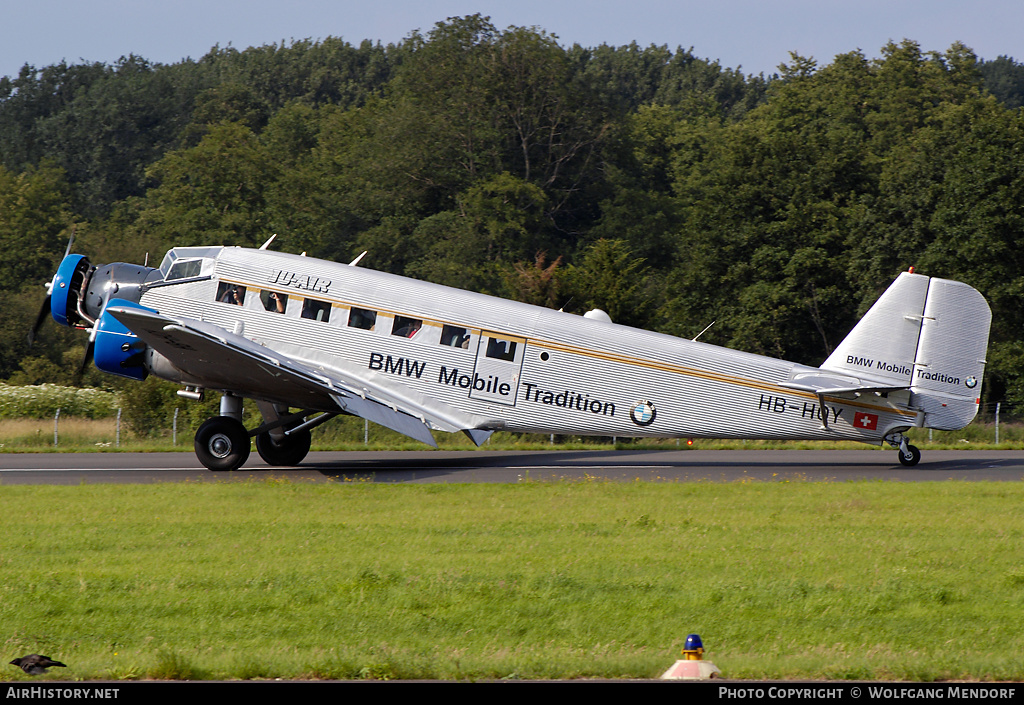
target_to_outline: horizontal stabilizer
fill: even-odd
[[[779,384],[785,388],[820,394],[838,394],[860,392],[889,392],[907,388],[907,385],[893,385],[883,380],[876,380],[823,373],[817,369],[810,372],[800,372],[793,374],[789,380]]]

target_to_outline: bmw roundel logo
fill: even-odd
[[[971,389],[975,388],[978,382],[977,378],[973,376],[969,376],[965,381],[966,386]]]
[[[652,402],[645,400],[641,400],[632,405],[630,412],[630,417],[633,422],[639,426],[647,426],[654,422],[656,415],[656,410]]]

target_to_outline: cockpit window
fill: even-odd
[[[190,260],[179,260],[170,265],[165,277],[166,281],[197,277],[201,275],[202,259],[194,259]]]
[[[174,262],[178,259],[176,254],[172,250],[167,252],[161,263],[159,270],[165,278]]]
[[[206,274],[211,274],[217,258],[223,249],[222,247],[178,247],[168,251],[161,262],[159,269],[165,281],[177,280],[202,276],[204,267],[207,271]]]

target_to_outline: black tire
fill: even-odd
[[[899,462],[905,466],[911,467],[916,465],[921,459],[921,453],[919,449],[912,445],[908,445],[909,456],[904,454],[902,451],[898,451]]]
[[[274,466],[292,466],[299,465],[309,452],[311,445],[311,434],[309,429],[286,436],[279,442],[275,442],[268,432],[256,435],[256,449],[262,459],[268,464]]]
[[[209,418],[201,425],[195,435],[194,444],[196,454],[201,463],[211,470],[236,470],[244,464],[250,455],[251,447],[249,435],[242,423],[234,418],[223,416]]]

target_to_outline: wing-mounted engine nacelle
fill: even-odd
[[[115,298],[110,300],[97,321],[93,356],[95,364],[100,370],[113,374],[138,380],[143,380],[150,374],[146,364],[146,345],[107,310],[110,306],[138,308],[155,313],[155,310],[127,300]]]

